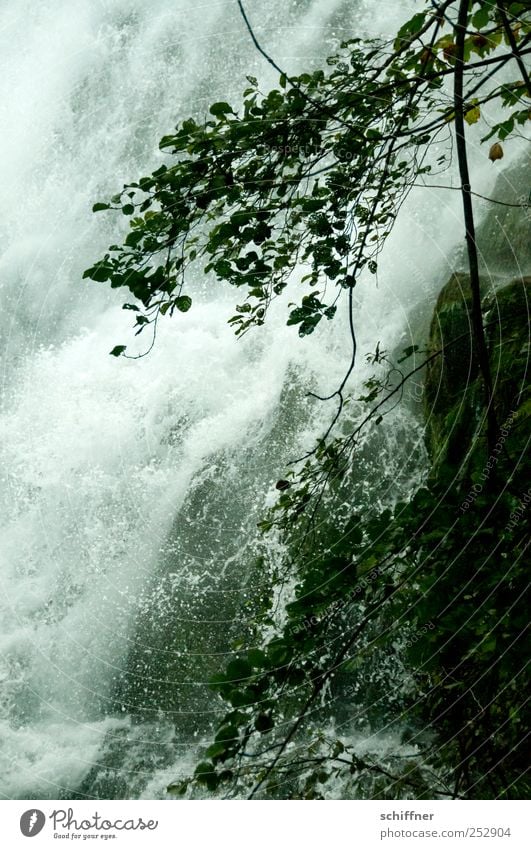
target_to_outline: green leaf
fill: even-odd
[[[215,790],[219,783],[219,779],[214,770],[214,765],[210,762],[200,762],[197,767],[194,774],[198,782],[206,785],[209,790]]]
[[[473,105],[464,115],[465,120],[470,126],[478,122],[481,116],[481,111],[479,105]]]
[[[124,244],[129,247],[137,247],[144,237],[144,232],[141,230],[132,230],[127,236],[125,240]]]
[[[269,731],[273,728],[274,724],[271,714],[262,713],[257,716],[255,722],[255,726],[258,731],[262,733]]]
[[[210,113],[216,117],[220,117],[226,114],[230,113],[234,114],[232,107],[228,103],[224,102],[215,102],[210,108]]]
[[[406,41],[420,31],[426,18],[427,12],[420,12],[416,14],[403,25],[398,32],[394,44],[394,49],[399,50],[402,46],[404,41]]]
[[[110,204],[106,203],[95,203],[92,208],[92,212],[96,212],[111,209]]]
[[[189,783],[189,779],[183,781],[170,784],[166,787],[167,792],[173,795],[184,795],[188,789]]]
[[[192,305],[192,300],[189,296],[183,295],[176,298],[174,303],[178,310],[184,313],[190,309]]]
[[[398,365],[403,362],[410,357],[415,353],[419,351],[419,345],[412,345],[403,349],[403,355],[397,361]]]
[[[229,690],[230,686],[224,673],[215,673],[209,680],[209,686],[212,690],[217,691],[225,692]]]
[[[471,21],[474,28],[480,30],[488,25],[490,20],[489,9],[489,5],[485,2],[480,9],[474,14]]]
[[[513,117],[510,117],[509,119],[497,125],[498,136],[501,141],[505,141],[508,136],[513,132],[515,122]]]
[[[267,658],[265,654],[262,650],[258,649],[250,649],[247,654],[248,659],[250,664],[255,668],[261,668],[267,666]]]
[[[117,345],[119,346],[115,346],[110,352],[110,355],[117,357],[121,356],[126,349],[127,346],[121,345]]]
[[[215,738],[215,742],[224,742],[226,748],[232,745],[237,740],[238,736],[238,728],[231,725],[223,725],[217,732]]]
[[[247,680],[252,673],[252,667],[245,659],[235,659],[228,663],[226,671],[226,677],[228,681],[237,682],[244,680]]]
[[[105,262],[100,262],[83,272],[83,278],[89,278],[97,282],[105,282],[111,278],[113,274],[113,266]]]
[[[227,747],[223,741],[219,741],[214,743],[208,747],[205,753],[206,757],[215,758],[225,753]]]

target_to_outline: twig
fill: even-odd
[[[286,73],[264,49],[259,42],[254,32],[241,0],[238,0],[238,4],[241,14],[253,42],[258,51],[277,72],[288,80],[290,84],[302,97],[330,118],[335,121],[352,130],[356,130],[361,137],[363,135],[356,126],[338,117],[339,116],[318,101],[315,100],[298,86],[294,79],[290,77]]]
[[[507,207],[515,208],[528,209],[528,203],[513,203],[505,202],[485,196],[477,192],[470,190],[470,194],[474,196],[495,204]],[[415,183],[411,186],[416,187],[451,190],[458,191],[462,191],[461,187],[453,186],[429,184],[425,183]]]

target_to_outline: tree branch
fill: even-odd
[[[527,88],[527,93],[531,98],[531,83],[530,78],[522,58],[512,29],[505,10],[503,0],[497,0],[497,7],[500,14],[505,31],[515,59],[518,65],[524,82]]]
[[[483,326],[478,255],[477,248],[465,132],[463,87],[464,81],[464,47],[470,0],[460,0],[456,33],[456,47],[454,85],[455,133],[462,196],[464,220],[466,231],[466,239],[472,296],[471,317],[479,368],[485,384],[487,424],[487,438],[490,453],[496,442],[497,425],[493,401],[493,387],[489,356]]]
[[[348,128],[359,132],[358,128],[350,123],[345,121],[337,116],[334,112],[318,101],[315,100],[299,87],[295,81],[291,78],[286,73],[262,47],[258,41],[246,13],[242,1],[238,0],[238,4],[241,14],[253,42],[257,50],[276,71],[282,76],[286,77],[290,84],[306,101],[314,106],[329,119],[331,119]]]
[[[505,202],[485,196],[477,192],[470,190],[471,195],[492,203],[506,207],[515,208],[528,209],[528,203],[513,203]],[[457,191],[462,191],[461,187],[453,186],[429,184],[425,183],[413,183],[412,187],[428,188],[435,189],[441,189]]]

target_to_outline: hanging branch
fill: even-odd
[[[464,83],[464,47],[469,8],[470,4],[469,0],[461,0],[456,27],[456,45],[454,87],[455,133],[462,196],[464,220],[466,231],[466,241],[472,298],[471,319],[479,368],[484,382],[487,420],[487,437],[489,453],[496,443],[498,429],[493,400],[493,386],[488,349],[484,332],[477,247],[465,132],[463,87]]]

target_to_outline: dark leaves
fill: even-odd
[[[182,312],[187,312],[191,308],[192,304],[192,300],[189,296],[183,295],[176,298],[174,303],[177,309]]]

